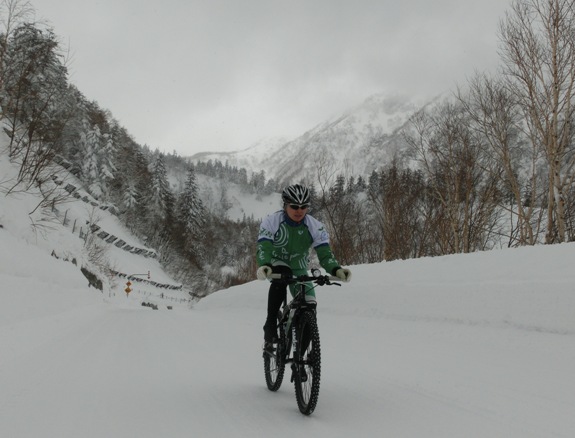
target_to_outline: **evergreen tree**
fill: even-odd
[[[193,167],[189,167],[183,192],[180,194],[177,212],[177,218],[182,225],[185,238],[190,243],[195,240],[201,238],[203,233],[203,227],[205,224],[205,210],[202,202],[199,196],[195,173]]]
[[[154,219],[165,221],[171,214],[171,210],[173,207],[173,196],[170,190],[167,173],[164,160],[164,156],[160,153],[155,160],[152,171],[151,190],[148,200],[149,208]]]
[[[109,194],[110,185],[117,171],[114,161],[116,154],[116,147],[111,134],[104,134],[103,139],[104,144],[100,150],[99,158],[100,190],[106,199],[108,198]]]
[[[174,240],[184,257],[191,262],[195,266],[201,266],[207,264],[205,239],[206,241],[205,225],[206,223],[204,206],[199,196],[197,184],[193,167],[189,167],[184,188],[178,199],[177,213],[177,228],[173,230],[176,234]]]
[[[99,198],[101,194],[100,188],[98,182],[100,177],[99,172],[98,154],[100,146],[101,136],[98,126],[90,128],[86,120],[84,123],[84,131],[80,134],[79,155],[77,159],[81,166],[81,178],[93,196]]]
[[[139,194],[135,186],[133,181],[129,180],[127,184],[126,190],[124,192],[122,200],[123,204],[122,204],[125,209],[129,210],[133,210],[138,206],[139,202],[138,203]]]

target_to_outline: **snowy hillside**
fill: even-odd
[[[4,192],[15,176],[16,169],[9,164],[6,155],[0,155],[0,172],[3,190],[0,194],[0,224],[4,234],[15,240],[2,245],[7,266],[14,266],[12,272],[20,272],[19,276],[26,278],[24,271],[30,268],[23,262],[28,258],[12,250],[16,243],[31,246],[38,258],[37,263],[33,264],[33,269],[52,270],[55,263],[61,269],[74,272],[78,278],[73,283],[75,288],[79,282],[88,285],[88,281],[80,271],[82,267],[97,275],[103,283],[103,289],[100,293],[108,299],[122,298],[123,302],[132,301],[140,305],[143,296],[157,304],[172,305],[176,302],[189,306],[190,291],[184,289],[172,278],[164,272],[157,259],[155,251],[147,247],[144,242],[133,236],[107,206],[101,205],[82,189],[82,185],[66,169],[56,166],[51,184],[56,192],[67,195],[67,200],[47,209],[37,208],[41,198],[32,193],[14,193],[5,197]],[[108,266],[114,273],[108,277],[97,271],[99,266]],[[131,281],[133,292],[126,301],[124,291],[127,281]],[[8,287],[4,281],[1,287]],[[56,289],[61,286],[58,281]]]
[[[206,177],[205,175],[199,175],[197,179],[200,187],[200,195],[205,206],[212,211],[217,211],[222,208],[222,194],[224,194],[228,208],[224,215],[231,220],[241,220],[245,217],[250,217],[256,220],[260,220],[268,214],[280,208],[280,198],[278,194],[264,195],[260,195],[253,193],[246,193],[237,184],[229,183],[217,178]]]
[[[290,158],[285,157],[272,163],[270,173],[277,179],[285,182],[303,180],[316,183],[319,174],[323,173],[324,182],[327,174],[333,179],[338,174],[367,176],[374,170],[390,162],[394,155],[400,151],[403,143],[393,135],[418,108],[414,103],[403,97],[392,97],[380,95],[374,95],[355,108],[340,117],[326,121],[297,139],[285,145],[283,150],[292,152]]]
[[[355,266],[351,284],[318,290],[318,313],[322,350],[322,378],[318,406],[311,418],[300,415],[288,378],[276,394],[266,390],[261,352],[267,283],[256,281],[215,293],[191,307],[185,293],[134,281],[134,290],[126,297],[123,278],[106,279],[103,291],[91,288],[79,268],[82,261],[82,240],[58,219],[35,216],[36,233],[28,216],[37,199],[21,194],[0,201],[0,436],[14,438],[105,438],[311,436],[318,438],[356,437],[519,438],[571,437],[575,428],[575,380],[572,373],[575,360],[575,243]],[[120,271],[151,274],[152,280],[169,284],[171,279],[160,271],[156,260],[111,246],[109,256]],[[129,240],[129,236],[112,217],[104,215],[101,228]],[[70,218],[84,219],[85,202],[79,201],[67,209]],[[0,174],[5,182],[7,165],[0,157]],[[144,301],[158,304],[158,311],[140,304]]]
[[[243,167],[253,172],[265,171],[268,179],[274,179],[283,183],[302,180],[316,182],[319,167],[330,173],[338,173],[358,175],[368,175],[375,169],[391,160],[396,152],[400,151],[403,142],[393,135],[421,105],[413,102],[406,97],[378,95],[373,95],[361,104],[345,113],[322,123],[295,139],[288,141],[284,139],[266,139],[243,151],[227,153],[207,153],[197,154],[190,158],[195,162],[200,161],[217,160],[234,166]]]
[[[233,152],[208,152],[196,154],[190,158],[194,162],[206,162],[210,160],[217,160],[225,164],[226,163],[233,167],[244,168],[253,172],[259,172],[268,168],[270,161],[275,160],[275,154],[281,150],[283,146],[291,140],[284,137],[268,138],[262,139],[246,149]]]

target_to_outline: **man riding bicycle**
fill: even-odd
[[[285,187],[282,193],[283,209],[269,215],[263,219],[260,227],[257,244],[257,278],[263,280],[268,278],[273,273],[300,275],[307,274],[309,259],[309,250],[313,247],[316,252],[321,266],[330,274],[338,277],[343,281],[350,281],[351,273],[349,269],[341,267],[334,256],[329,244],[329,236],[323,224],[312,216],[307,214],[310,204],[310,192],[308,188],[300,184],[296,184]],[[268,294],[267,316],[264,326],[264,349],[272,349],[278,338],[277,327],[277,314],[285,298],[287,285],[283,283],[272,282]],[[310,283],[306,288],[305,302],[316,303],[315,291]],[[296,292],[292,284],[289,290],[293,297]]]

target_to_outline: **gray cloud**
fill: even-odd
[[[47,20],[71,51],[70,79],[90,99],[109,109],[140,143],[184,154],[207,150],[235,150],[245,148],[263,136],[296,135],[360,102],[373,93],[399,93],[417,96],[430,96],[453,88],[476,70],[493,70],[497,64],[497,26],[511,0],[410,0],[402,2],[387,0],[315,0],[282,2],[270,0],[167,0],[151,3],[134,0],[95,0],[88,2],[73,0],[32,0],[39,17]]]

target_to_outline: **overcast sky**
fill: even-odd
[[[109,110],[139,143],[168,152],[175,150],[184,156],[202,151],[227,151],[244,149],[262,138],[282,135],[296,137],[319,123],[356,105],[375,92],[425,97],[454,89],[476,71],[495,71],[499,62],[497,51],[497,28],[511,0],[196,0],[167,0],[147,2],[140,0],[31,0],[38,18],[46,20],[70,52],[70,80],[89,99]]]

